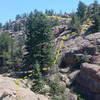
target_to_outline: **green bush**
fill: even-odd
[[[54,80],[55,81],[50,82],[49,85],[51,89],[50,92],[51,100],[67,100],[63,98],[65,98],[63,95],[65,91],[65,88],[60,86],[60,84],[59,86],[60,80],[59,75],[57,75]]]

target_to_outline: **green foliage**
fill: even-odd
[[[49,16],[55,15],[54,14],[54,10],[53,9],[49,10],[46,9],[45,14]]]
[[[2,53],[4,51],[8,51],[9,49],[9,47],[11,44],[12,39],[11,38],[8,33],[2,33],[0,36],[0,53]]]
[[[78,34],[80,31],[80,26],[81,24],[80,19],[77,15],[76,13],[72,13],[72,20],[70,25],[69,25],[72,29],[72,30],[77,32]]]
[[[95,0],[94,3],[94,9],[93,10],[94,14],[93,15],[94,21],[95,27],[94,25],[95,32],[96,32],[100,31],[100,16],[99,18],[100,12],[100,5],[99,5],[97,0]]]
[[[88,58],[88,54],[85,50],[84,54],[85,56],[84,61],[89,63],[90,61],[89,56]]]
[[[59,75],[56,75],[55,79],[52,81],[50,81],[49,85],[51,89],[50,92],[51,100],[66,100],[64,96],[65,88],[60,86],[59,83],[60,85],[60,80]]]
[[[0,63],[2,63],[0,67],[1,67],[1,72],[3,72],[3,67],[1,66],[5,66],[10,63],[12,62],[9,61],[10,57],[10,52],[9,48],[11,47],[12,40],[10,36],[9,37],[8,33],[2,33],[0,36],[0,56],[2,60],[1,59]],[[7,69],[7,68],[6,67],[6,69]]]
[[[0,23],[0,29],[2,29],[2,23]]]
[[[18,13],[16,16],[16,20],[21,19],[21,17]]]
[[[28,19],[27,23],[26,32],[26,50],[28,53],[29,54],[25,55],[25,68],[27,64],[28,66],[29,64],[28,68],[31,64],[33,66],[32,71],[33,69],[33,78],[32,76],[33,81],[34,85],[33,83],[32,89],[34,92],[43,93],[42,88],[43,90],[43,84],[44,86],[45,82],[42,76],[43,74],[43,70],[41,70],[45,67],[49,67],[47,66],[51,67],[53,64],[53,48],[52,44],[53,45],[51,41],[53,40],[53,33],[52,35],[51,30],[50,21],[48,19],[43,13],[36,10],[35,9],[34,13],[31,12]]]
[[[7,21],[6,24],[4,26],[4,30],[9,30],[9,23]]]
[[[15,33],[16,31],[20,31],[21,29],[21,24],[19,23],[20,24],[15,23],[14,28]]]
[[[81,24],[86,18],[86,14],[87,6],[81,1],[80,0],[78,6],[77,10],[77,14],[81,21]]]
[[[80,69],[80,65],[84,62],[84,58],[79,56],[76,56],[76,68]]]
[[[80,1],[78,6],[77,11],[76,13],[72,13],[72,19],[71,24],[73,29],[75,29],[77,33],[80,33],[80,27],[82,23],[83,25],[83,22],[87,19],[86,12],[86,5],[82,2]]]
[[[97,0],[95,0],[93,4],[92,3],[92,7],[88,7],[87,16],[91,18],[94,22],[93,21],[94,26],[92,26],[89,32],[91,35],[91,33],[100,32],[100,16],[99,18],[100,14],[100,5],[99,5]]]
[[[26,13],[25,12],[22,16],[22,18],[24,18],[28,17],[28,14]]]
[[[77,63],[79,63],[81,59],[79,59],[81,58],[77,56],[76,59]]]
[[[33,66],[33,81],[34,85],[32,86],[32,90],[35,92],[41,93],[41,88],[42,90],[44,83],[45,85],[45,82],[40,71],[40,66],[36,60],[36,64],[34,65]]]
[[[53,39],[53,33],[52,35],[51,30],[50,21],[48,19],[43,13],[36,10],[35,9],[34,14],[31,12],[28,19],[27,26],[27,30],[26,37],[27,35],[26,44],[26,49],[28,53],[25,57],[26,61],[25,60],[26,65],[28,63],[29,65],[35,62],[36,62],[36,59],[40,65],[42,71],[43,66],[44,67],[46,66],[44,65],[51,66],[52,66],[53,62],[53,49],[52,42],[51,42]]]
[[[91,97],[87,97],[83,91],[81,91],[83,90],[79,88],[76,84],[75,82],[71,87],[70,89],[71,93],[75,94],[77,96],[77,100],[91,100]]]
[[[13,69],[15,72],[21,69],[22,62],[23,58],[23,53],[19,45],[15,43],[13,43],[12,46],[11,58],[12,62]]]
[[[16,70],[14,71],[18,70],[19,66],[21,66],[22,60],[22,53],[19,45],[15,42],[13,40],[9,35],[8,33],[2,33],[0,36],[0,59],[1,59],[0,63],[2,63],[0,67],[1,67],[1,72],[6,72],[10,70]]]

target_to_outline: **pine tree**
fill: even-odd
[[[81,24],[80,19],[77,15],[76,13],[72,13],[72,20],[70,26],[72,29],[72,31],[76,31],[78,34],[80,31],[80,26]]]
[[[53,53],[52,50],[53,52],[52,47],[53,49],[51,41],[53,40],[53,34],[51,32],[50,22],[47,18],[43,13],[36,10],[35,9],[34,14],[31,12],[28,19],[27,27],[27,31],[26,36],[27,36],[26,43],[26,49],[28,53],[25,57],[25,63],[29,66],[31,64],[33,64],[34,65],[37,60],[40,65],[41,70],[42,72],[43,67],[48,67],[52,66],[52,61],[53,63],[52,57]]]
[[[93,16],[95,27],[94,26],[95,31],[93,32],[97,32],[100,31],[100,19],[99,14],[100,16],[100,9],[99,11],[100,7],[97,0],[95,0],[94,3],[94,7],[93,12],[94,12]]]
[[[48,14],[48,10],[46,8],[45,13],[47,16]]]
[[[40,66],[37,60],[36,63],[33,67],[33,81],[34,85],[32,86],[32,90],[35,92],[41,92],[41,88],[42,89],[45,82],[43,79],[42,75],[40,71]]]
[[[45,12],[46,15],[50,16],[54,15],[54,10],[53,9],[49,10],[46,9]]]
[[[86,18],[86,13],[87,7],[83,2],[79,1],[78,7],[77,10],[77,14],[81,21],[82,23]]]
[[[7,70],[9,66],[9,63],[11,63],[10,59],[11,55],[10,56],[10,51],[12,40],[8,33],[2,33],[0,36],[0,59],[3,59],[1,60],[0,61],[1,65],[0,63],[1,67],[0,65],[1,69],[1,71],[5,72],[4,71],[6,72],[6,70],[3,71],[5,65]],[[6,65],[7,65],[7,66],[6,67]]]
[[[21,24],[19,23],[20,24],[15,23],[14,28],[15,33],[16,31],[20,31],[21,29]]]
[[[21,17],[18,13],[16,16],[16,20],[21,19]]]
[[[51,100],[67,100],[67,97],[65,95],[64,97],[65,87],[60,85],[60,79],[59,74],[56,74],[55,78],[53,79],[55,80],[53,80],[48,83],[50,87],[50,92]]]
[[[4,30],[9,30],[9,23],[7,21],[6,24],[4,26]]]
[[[0,29],[2,29],[2,23],[0,23]]]

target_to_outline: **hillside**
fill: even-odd
[[[36,10],[29,14],[17,15],[16,20],[12,22],[11,20],[4,25],[0,30],[0,88],[0,100],[100,100],[100,17],[100,4],[96,1],[88,6],[84,4],[81,0],[78,5],[77,11],[69,14],[65,13],[66,14],[56,14],[51,10],[46,10],[45,14]]]

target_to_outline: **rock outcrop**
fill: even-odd
[[[4,77],[0,75],[0,100],[20,100],[20,95],[21,97],[22,95],[22,99],[21,100],[47,100],[49,99],[44,96],[39,94],[36,94],[33,92],[23,84],[20,82],[19,81],[19,86],[18,88],[15,82],[17,80],[12,78],[6,77]],[[17,91],[20,90],[20,92]]]
[[[89,92],[86,94],[91,94],[92,99],[95,100],[100,100],[100,65],[99,67],[100,63],[100,32],[91,34],[85,34],[86,32],[85,33],[84,31],[84,35],[80,35],[74,34],[75,35],[70,34],[70,36],[66,36],[64,40],[62,37],[63,36],[68,34],[68,30],[63,31],[65,32],[59,33],[60,34],[56,37],[55,41],[56,39],[56,53],[59,47],[60,41],[62,41],[63,39],[64,42],[61,49],[60,49],[61,51],[59,55],[60,55],[61,62],[57,64],[60,66],[59,71],[61,74],[61,81],[63,81],[66,85],[67,87],[71,87],[70,86],[74,81],[83,88],[87,90]],[[80,69],[81,70],[77,70],[77,68],[80,68]],[[81,65],[81,62],[82,63],[84,64]],[[87,62],[89,63],[84,63]],[[87,64],[90,63],[92,64]],[[76,69],[77,71],[74,70]],[[89,96],[91,95],[87,95]]]
[[[100,66],[93,64],[83,63],[81,66],[80,71],[80,75],[77,80],[78,83],[84,87],[90,90],[91,92],[96,93],[100,93]]]
[[[61,54],[59,55],[62,55],[62,59],[65,63],[66,64],[65,66],[69,65],[74,66],[76,65],[76,56],[78,55],[82,55],[82,59],[85,60],[85,56],[86,54],[91,62],[91,58],[94,58],[92,57],[96,54],[95,53],[100,51],[100,34],[99,32],[97,33],[91,34],[84,37],[80,36],[77,36],[73,38],[69,39],[69,37],[66,37],[66,40],[65,38],[64,43],[61,50]],[[100,58],[99,56],[95,59],[97,59],[96,62],[99,63]],[[58,37],[58,40],[60,41],[59,38],[61,37]],[[92,62],[95,63],[95,62],[96,61]],[[59,42],[57,42],[59,43],[61,42]],[[57,41],[57,38],[56,39]]]
[[[61,33],[65,31],[66,25],[59,25],[61,26],[57,26],[54,28],[54,32],[53,32],[55,37],[58,37]]]

